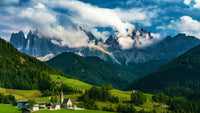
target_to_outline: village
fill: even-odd
[[[64,98],[63,91],[61,88],[60,95],[60,100],[59,102],[57,101],[52,101],[50,100],[54,100],[52,95],[49,98],[50,102],[49,103],[45,102],[35,102],[35,100],[33,99],[21,99],[17,100],[17,106],[15,107],[20,108],[22,109],[22,113],[30,113],[35,111],[44,110],[59,110],[63,109],[78,110],[85,110],[85,108],[81,108],[76,105],[77,102],[73,101],[69,98]],[[164,103],[160,103],[159,105],[154,105],[154,108],[166,108],[169,106]],[[50,82],[56,83],[54,84],[60,85],[64,82],[61,81],[57,81],[53,80]],[[139,92],[136,90],[131,90],[132,94],[133,93]],[[140,108],[142,107],[136,106],[134,107],[136,108]],[[134,104],[130,104],[131,107]],[[57,100],[57,96],[56,99]]]
[[[34,99],[21,99],[17,100],[17,108],[21,108],[22,109],[22,113],[29,113],[40,110],[60,110],[62,108],[74,110],[84,110],[84,108],[80,108],[78,107],[74,104],[73,103],[70,98],[66,99],[64,99],[63,92],[61,89],[60,99],[60,103],[58,102],[49,102],[51,103],[43,102],[35,102],[34,104]],[[49,99],[53,98],[50,95]]]

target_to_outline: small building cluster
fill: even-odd
[[[46,102],[38,102],[34,104],[32,108],[30,108],[30,107],[28,103],[28,99],[19,99],[17,102],[17,106],[18,108],[32,109],[34,111],[38,111],[40,109],[46,109]]]
[[[75,105],[73,105],[71,100],[69,99],[64,99],[63,92],[61,89],[60,101],[61,103],[56,102],[56,103],[51,102],[48,104],[45,102],[38,102],[34,104],[32,108],[31,109],[28,103],[29,100],[27,99],[21,99],[17,101],[17,107],[20,108],[28,110],[37,111],[41,109],[57,110],[61,110],[59,109],[63,108],[75,110],[84,110],[84,108],[80,108]]]
[[[53,102],[50,103],[47,105],[49,110],[60,110],[60,103],[51,103]]]

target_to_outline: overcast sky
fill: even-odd
[[[200,0],[80,0],[82,1],[74,0],[0,0],[0,36],[9,41],[10,33],[22,31],[27,34],[29,30],[38,30],[43,33],[50,36],[59,38],[63,40],[67,45],[79,46],[80,45],[87,45],[88,38],[79,28],[80,26],[85,29],[91,31],[97,38],[101,38],[105,40],[116,31],[121,32],[121,35],[126,32],[127,29],[133,29],[137,26],[145,29],[157,35],[157,36],[164,37],[168,35],[172,35],[173,36],[179,33],[185,33],[188,35],[193,35],[200,39]]]

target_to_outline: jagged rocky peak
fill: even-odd
[[[85,29],[81,27],[78,28],[81,30],[88,36],[89,40],[88,42],[94,42],[95,45],[98,45],[98,42],[103,42],[102,38],[98,39],[93,35],[93,33],[88,30]]]
[[[21,31],[18,33],[13,33],[11,34],[10,43],[16,47],[17,48],[19,48],[25,45],[26,40],[23,32]]]
[[[30,30],[27,36],[28,41],[29,40],[33,38],[33,34],[31,30]]]
[[[156,40],[151,33],[144,29],[141,29],[140,31],[139,27],[135,27],[135,29],[131,30],[127,29],[125,34],[124,32],[123,34],[117,31],[116,31],[114,35],[109,37],[105,42],[105,44],[113,46],[117,47],[116,46],[120,46],[119,41],[120,38],[129,37],[131,38],[133,42],[132,46],[133,47],[129,49],[131,49],[145,47],[150,45]],[[121,47],[118,47],[119,48]]]
[[[110,36],[105,42],[105,44],[110,45],[118,45],[119,44],[117,40],[112,36]]]

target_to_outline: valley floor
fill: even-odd
[[[37,90],[18,90],[10,89],[0,88],[0,93],[8,94],[12,94],[13,95],[18,99],[23,99],[27,98],[28,99],[33,98],[37,101],[35,102],[45,102],[49,103],[50,101],[49,97],[39,97],[41,96],[41,92]],[[87,84],[78,80],[71,79],[60,76],[55,75],[51,75],[51,78],[54,80],[59,81],[63,81],[63,83],[75,88],[79,88],[83,90],[84,93],[84,90],[92,87],[92,85]],[[147,102],[140,106],[141,107],[136,107],[137,110],[140,110],[151,111],[155,109],[158,113],[163,112],[167,112],[167,109],[165,108],[161,108],[153,107],[159,105],[159,103],[156,103],[152,101],[152,95],[150,94],[145,94],[147,97]],[[62,113],[66,112],[73,113],[109,113],[105,111],[83,110],[79,110],[79,111],[65,109],[61,109],[61,110],[52,111],[48,110],[40,110],[33,113]],[[112,89],[114,90],[111,90],[111,94],[115,96],[118,96],[121,104],[123,104],[123,101],[130,101],[131,91],[121,91],[116,89]],[[14,106],[4,105],[6,104],[0,104],[0,113],[4,113],[3,112],[6,111],[5,113],[20,113],[21,111],[19,109]],[[96,103],[99,109],[102,110],[103,107],[112,106],[116,111],[116,107],[120,104],[119,103],[102,102],[98,101]],[[81,93],[75,93],[77,94],[72,94],[64,95],[64,98],[70,98],[73,102],[77,103],[78,99],[78,97],[82,95]],[[58,94],[57,98],[60,98]]]

